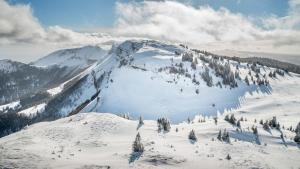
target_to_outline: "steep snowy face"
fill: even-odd
[[[109,75],[109,82],[101,87],[100,100],[100,104],[91,111],[106,112],[112,112],[117,114],[128,113],[133,117],[137,117],[141,115],[147,119],[156,119],[159,117],[167,117],[174,122],[179,122],[184,120],[188,117],[193,117],[198,114],[209,115],[214,116],[227,110],[239,108],[240,100],[248,93],[256,92],[265,93],[270,93],[271,89],[270,85],[266,83],[268,78],[263,75],[273,70],[269,69],[264,71],[261,66],[254,67],[262,71],[248,84],[244,81],[250,70],[254,77],[256,72],[245,64],[240,64],[236,62],[223,59],[212,58],[212,56],[193,51],[181,46],[169,45],[154,41],[127,41],[118,46],[114,52],[119,57],[119,66],[111,71]],[[258,81],[263,81],[263,84],[256,84]]]
[[[99,60],[103,59],[103,58],[107,52],[107,50],[100,48],[102,47],[96,46],[85,46],[85,47],[70,49],[66,49],[57,51],[50,54],[44,57],[33,63],[36,66],[46,67],[56,65],[60,67],[64,67],[64,66],[68,67],[72,67],[85,68],[90,65],[98,61]]]

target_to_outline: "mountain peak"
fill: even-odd
[[[65,49],[59,50],[52,53],[40,59],[33,63],[33,65],[42,67],[46,67],[56,65],[60,67],[70,67],[85,68],[101,59],[107,54],[107,50],[100,48],[102,47],[89,45],[88,46],[78,47],[80,48]]]

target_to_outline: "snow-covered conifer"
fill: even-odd
[[[142,143],[141,142],[141,137],[139,133],[136,135],[136,136],[135,140],[132,146],[132,151],[135,152],[139,152],[140,153],[144,151],[144,147]]]
[[[222,133],[220,129],[217,137],[218,140],[222,141]]]
[[[144,123],[141,115],[139,118],[139,125],[143,125]]]
[[[296,134],[295,138],[294,139],[295,142],[300,143],[300,122],[299,122],[295,130]]]
[[[191,130],[189,134],[188,138],[193,141],[197,141],[197,138],[195,134],[194,130]]]
[[[250,85],[249,80],[247,75],[245,78],[245,83],[249,86]]]
[[[241,128],[241,125],[239,119],[237,122],[237,127],[240,128]]]

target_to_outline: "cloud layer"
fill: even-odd
[[[197,8],[184,4],[173,1],[148,1],[140,3],[118,3],[116,8],[118,15],[117,26],[115,30],[117,34],[125,36],[134,36],[147,37],[164,40],[186,43],[195,46],[206,46],[244,50],[262,50],[270,52],[275,49],[279,52],[300,52],[298,48],[300,44],[300,31],[298,30],[300,21],[299,13],[299,9],[300,0],[289,0],[290,7],[288,16],[281,18],[274,16],[267,18],[261,18],[262,26],[258,26],[252,22],[252,18],[247,18],[241,14],[233,13],[226,9],[215,10],[208,6],[201,6]]]

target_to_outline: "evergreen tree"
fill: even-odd
[[[237,122],[237,127],[240,128],[241,128],[241,125],[239,119]]]
[[[231,156],[228,154],[226,157],[227,160],[231,160]]]
[[[169,120],[165,118],[160,118],[157,120],[158,128],[158,132],[161,132],[162,130],[168,132],[169,132],[171,128]]]
[[[139,125],[143,125],[144,123],[141,115],[139,118]]]
[[[300,122],[299,122],[295,130],[296,134],[296,135],[294,139],[294,141],[300,144]]]
[[[230,117],[229,121],[227,121],[233,125],[236,125],[236,119],[233,113]]]
[[[273,128],[275,128],[276,127],[278,123],[277,122],[276,116],[274,116],[270,122],[270,126]]]
[[[193,141],[197,141],[197,138],[195,134],[194,130],[191,130],[189,134],[188,138]]]
[[[191,121],[189,117],[188,116],[187,123],[190,124],[191,122]]]
[[[230,139],[229,134],[226,130],[225,128],[222,136],[222,140],[228,143],[230,143]]]
[[[279,121],[276,125],[276,129],[279,130],[281,130]]]
[[[211,75],[209,73],[209,69],[206,67],[204,72],[202,72],[201,76],[204,81],[206,82],[207,86],[212,87],[213,85],[213,81]]]
[[[229,115],[227,114],[224,119],[225,121],[229,121]]]
[[[300,131],[300,122],[299,122],[295,130],[296,133],[299,133]]]
[[[261,119],[259,123],[262,125],[263,125],[263,120]]]
[[[218,140],[222,141],[222,133],[220,129],[217,137]]]
[[[132,146],[132,151],[135,152],[139,152],[140,153],[144,151],[144,147],[142,143],[141,142],[141,137],[139,133],[136,135],[136,136],[135,140]]]
[[[212,118],[214,119],[215,125],[217,125],[218,119],[217,117]]]
[[[263,128],[266,130],[270,130],[269,123],[268,125],[268,120],[264,122],[266,123],[263,124]]]
[[[245,83],[249,86],[250,85],[249,80],[247,75],[245,78]]]
[[[258,135],[258,132],[257,127],[252,126],[252,130],[254,135]]]

